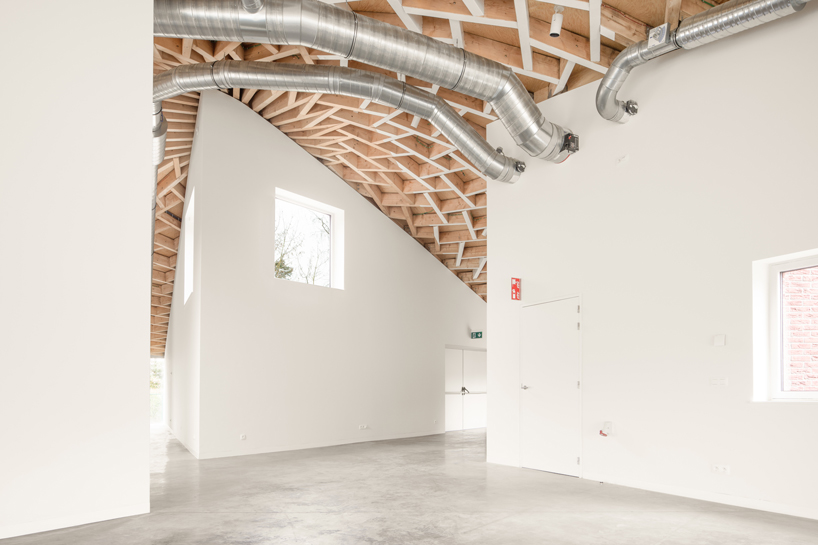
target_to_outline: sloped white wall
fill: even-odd
[[[489,191],[491,281],[489,291],[489,392],[488,461],[519,465],[519,306],[579,292],[583,298],[583,475],[587,478],[817,518],[817,403],[752,403],[751,261],[818,247],[818,176],[816,172],[818,56],[813,37],[818,26],[818,6],[814,1],[798,15],[692,51],[674,53],[635,70],[620,96],[639,100],[640,114],[624,126],[603,121],[593,107],[596,85],[589,85],[542,104],[547,118],[573,128],[581,137],[582,151],[559,167],[529,158],[527,171],[517,185],[491,184]],[[489,127],[490,140],[510,152],[516,146],[497,122]],[[521,277],[523,302],[509,301],[510,277]],[[614,421],[615,436],[603,439],[598,433],[603,421]],[[711,473],[710,464],[732,465],[730,476]],[[728,388],[709,386],[713,377],[729,378]],[[711,346],[715,334],[727,334],[727,346]]]
[[[199,449],[201,346],[201,240],[199,222],[193,218],[194,243],[193,263],[186,263],[186,249],[190,241],[190,224],[183,221],[180,241],[169,325],[169,334],[165,352],[168,401],[166,421],[175,436],[192,453],[198,457]],[[198,131],[194,134],[190,171],[195,172],[203,168],[202,154],[198,150]],[[186,199],[183,217],[186,218],[192,202],[197,215],[198,208],[195,185],[189,181],[186,190]],[[185,281],[187,270],[191,265],[194,270],[193,291],[185,302]]]
[[[0,89],[3,107],[0,147],[0,364],[3,380],[0,413],[0,538],[148,512],[149,508],[149,354],[151,153],[151,3],[111,3],[100,0],[46,1],[39,2],[3,2],[0,20],[0,42],[7,54],[3,65],[8,77]]]
[[[204,92],[198,115],[195,152],[200,161],[190,170],[190,188],[196,187],[196,238],[201,243],[198,285],[192,298],[201,297],[200,386],[200,443],[198,457],[207,458],[438,433],[444,430],[443,387],[445,345],[485,348],[485,340],[469,340],[470,328],[485,331],[485,303],[390,220],[279,131],[242,104],[218,92]],[[328,289],[274,278],[274,199],[276,186],[345,210],[345,290]],[[170,367],[176,367],[176,347],[184,335],[175,316],[170,328]]]

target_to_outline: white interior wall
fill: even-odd
[[[245,106],[219,92],[205,92],[201,101],[194,147],[200,162],[191,167],[188,188],[196,191],[196,239],[201,245],[199,279],[192,298],[200,297],[200,458],[204,458],[292,449],[444,432],[444,350],[447,344],[485,348],[485,339],[470,340],[470,329],[485,331],[485,303],[399,227],[274,127]],[[345,290],[323,288],[274,278],[274,202],[276,186],[345,210]],[[181,313],[171,319],[168,354],[171,368],[177,368],[177,345],[185,342]],[[174,396],[181,378],[174,372]],[[177,427],[179,414],[171,414]]]
[[[752,261],[818,247],[818,190],[815,157],[818,110],[815,106],[818,55],[813,36],[818,24],[818,3],[814,2],[797,15],[695,50],[672,53],[635,70],[619,96],[639,100],[640,112],[627,126],[605,122],[594,110],[595,83],[543,103],[546,118],[569,127],[581,136],[581,152],[558,166],[528,158],[526,172],[517,185],[491,184],[489,194],[491,280],[488,305],[489,385],[488,461],[519,465],[519,316],[521,305],[572,294],[583,295],[583,474],[586,478],[817,518],[818,448],[818,403],[752,403]],[[525,157],[497,122],[488,128],[492,143]],[[510,277],[522,278],[522,302],[509,300]],[[615,436],[603,439],[598,433],[603,421],[614,421]],[[711,464],[731,465],[731,476],[711,473]],[[710,378],[728,377],[729,387],[710,387]],[[727,346],[711,346],[715,334],[727,334]]]
[[[43,2],[4,2],[0,19],[0,41],[7,52],[4,69],[11,78],[0,89],[0,100],[4,105],[0,151],[0,319],[0,366],[4,382],[0,411],[0,538],[148,512],[149,508],[149,348],[151,143],[151,4],[78,0],[70,2],[47,0]]]
[[[199,452],[200,392],[201,292],[198,288],[201,272],[201,228],[194,218],[193,255],[193,291],[185,302],[185,280],[188,267],[186,250],[190,242],[189,223],[183,222],[179,242],[175,284],[180,289],[174,289],[169,324],[169,334],[165,352],[168,399],[168,407],[165,418],[175,437],[192,453],[197,457]],[[203,168],[202,155],[198,150],[198,129],[194,135],[194,140],[189,171],[196,171]],[[198,209],[195,186],[188,181],[183,217],[187,218],[191,202],[197,215]]]

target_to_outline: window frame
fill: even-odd
[[[784,384],[784,309],[782,273],[818,266],[818,249],[753,262],[753,286],[754,290],[753,313],[754,368],[753,401],[814,402],[818,401],[818,391],[784,391]]]
[[[276,187],[275,192],[275,200],[281,200],[319,213],[328,215],[330,219],[330,283],[329,288],[344,290],[344,210],[301,195]],[[278,278],[273,274],[275,280],[284,280],[297,284],[316,285],[303,282]],[[275,257],[275,232],[273,232],[273,254]],[[275,218],[275,202],[273,208],[273,215]],[[272,227],[275,231],[275,220]]]
[[[784,304],[782,274],[788,272],[818,266],[818,256],[809,256],[775,263],[770,265],[769,274],[770,287],[769,292],[771,298],[770,305],[770,395],[771,399],[810,399],[818,401],[818,391],[784,391],[785,358],[784,353]]]

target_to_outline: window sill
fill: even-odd
[[[818,403],[818,397],[812,397],[808,398],[780,398],[760,400],[752,400],[751,403],[814,403]]]

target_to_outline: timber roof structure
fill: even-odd
[[[334,95],[247,89],[222,90],[263,117],[316,158],[413,237],[484,300],[487,296],[487,180],[428,122],[405,113],[359,99]],[[725,0],[561,0],[547,3],[536,0],[366,0],[351,2],[324,0],[363,15],[420,33],[509,66],[538,103],[601,78],[621,49],[646,38],[649,28],[668,22],[675,28],[680,21]],[[163,101],[163,109],[169,124],[165,160],[159,167],[154,248],[151,318],[151,356],[162,357],[165,351],[189,163],[198,106],[198,92]],[[339,65],[381,73],[434,93],[448,102],[485,138],[487,124],[497,119],[486,102],[412,78],[301,46],[159,38],[154,38],[154,74],[185,64],[230,59],[250,61]],[[549,36],[550,21],[556,6],[564,6],[563,31],[557,39]]]

